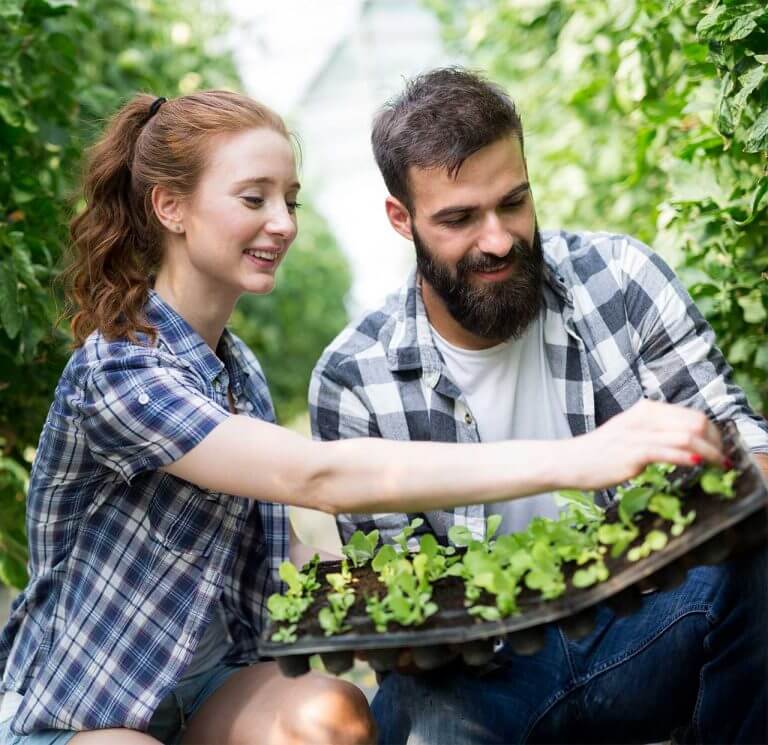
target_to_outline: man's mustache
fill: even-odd
[[[457,273],[461,276],[471,272],[492,272],[506,266],[518,256],[530,255],[530,246],[524,242],[515,241],[504,256],[500,256],[486,254],[481,257],[474,258],[466,257],[457,264]]]

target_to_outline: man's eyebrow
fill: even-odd
[[[435,221],[439,221],[451,216],[458,214],[462,214],[471,212],[476,209],[476,205],[454,205],[442,209],[432,215],[431,219]],[[514,187],[502,197],[501,202],[505,202],[520,196],[529,191],[530,187],[529,182],[526,181]]]
[[[239,188],[248,185],[257,185],[262,184],[275,185],[276,181],[269,177],[252,177],[243,179],[235,184],[236,188]],[[296,181],[289,185],[289,189],[294,190],[299,190],[301,187],[300,182]]]

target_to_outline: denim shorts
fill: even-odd
[[[159,705],[149,723],[147,734],[168,745],[177,745],[186,728],[186,722],[219,687],[233,674],[243,668],[240,666],[220,663],[208,670],[182,680],[179,684]],[[65,745],[76,735],[76,731],[55,729],[43,730],[27,735],[16,735],[11,732],[10,728],[12,717],[0,723],[0,745]]]

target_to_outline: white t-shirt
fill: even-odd
[[[457,347],[443,339],[432,326],[433,340],[443,357],[449,375],[462,391],[477,425],[481,441],[556,439],[570,438],[572,435],[555,388],[544,346],[542,312],[519,339],[507,341],[485,350],[470,350]],[[557,518],[559,511],[552,492],[488,505],[486,514],[500,514],[504,518],[499,533],[509,533],[525,529],[532,518],[538,516]]]

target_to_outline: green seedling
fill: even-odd
[[[353,533],[348,543],[342,547],[342,553],[352,564],[356,568],[361,567],[368,563],[373,557],[379,541],[379,530],[373,530],[366,534],[362,531],[358,530]]]
[[[654,551],[661,551],[667,545],[668,539],[667,535],[663,532],[658,530],[651,530],[646,536],[643,542],[640,546],[634,547],[627,553],[627,559],[634,562],[647,557]]]
[[[609,577],[609,572],[602,559],[598,559],[591,564],[575,571],[572,580],[573,586],[577,588],[587,588],[597,583],[605,581]]]
[[[566,588],[564,578],[560,566],[560,561],[557,555],[547,543],[537,542],[531,549],[532,568],[526,574],[524,580],[527,587],[540,591],[543,599],[553,599],[562,595]]]
[[[378,632],[382,633],[386,632],[388,622],[394,619],[394,615],[390,609],[385,597],[373,596],[366,597],[366,612],[373,622],[375,627]]]
[[[670,531],[673,536],[677,536],[681,535],[685,528],[692,523],[696,515],[695,510],[691,510],[684,516],[682,513],[682,507],[681,500],[677,497],[656,494],[650,501],[648,506],[648,510],[673,523],[672,527]]]
[[[291,624],[286,626],[281,627],[272,635],[271,640],[275,642],[279,642],[288,644],[296,641],[297,639],[296,633],[297,625],[295,624]]]
[[[354,605],[354,592],[347,590],[346,591],[329,593],[327,597],[328,605],[320,610],[318,616],[318,621],[326,636],[345,632],[351,629],[344,622],[349,610]]]
[[[465,547],[471,548],[483,545],[482,542],[475,539],[468,527],[461,525],[454,525],[449,529],[448,538],[453,545],[460,548]]]
[[[639,516],[647,507],[656,490],[655,488],[646,486],[635,486],[628,488],[623,488],[619,487],[617,490],[617,497],[619,500],[618,512],[621,522],[628,526],[633,524],[636,516]]]
[[[398,574],[390,586],[386,600],[395,620],[401,625],[408,626],[421,624],[430,616],[437,612],[438,608],[436,604],[431,601],[431,588],[427,591],[423,590],[414,574],[404,573]]]
[[[648,486],[660,491],[670,491],[672,487],[669,481],[668,476],[674,471],[675,466],[663,463],[655,463],[648,466],[636,477],[629,481],[630,487],[639,487]]]
[[[371,567],[376,574],[381,574],[387,565],[398,560],[399,554],[391,544],[386,544],[381,547],[372,560]]]
[[[735,470],[725,471],[715,467],[710,466],[705,469],[700,479],[700,486],[705,493],[720,495],[722,499],[732,499],[735,495],[734,484],[738,474]]]
[[[278,630],[277,634],[284,633],[287,637],[282,641],[291,641],[296,639],[288,639],[295,631],[295,626],[300,620],[312,602],[313,594],[320,586],[316,576],[319,563],[319,555],[315,554],[311,560],[303,568],[302,573],[289,561],[282,562],[279,569],[279,577],[289,586],[285,596],[275,592],[267,599],[267,610],[272,620],[276,622],[287,622],[289,626],[284,626]],[[290,631],[290,625],[294,626],[294,631]]]
[[[279,569],[279,576],[288,586],[288,594],[299,597],[303,596],[310,595],[320,587],[317,577],[317,571],[319,563],[319,555],[315,554],[311,560],[303,567],[301,572],[289,561],[282,562]]]
[[[400,553],[405,554],[409,554],[408,540],[415,532],[420,527],[424,524],[424,520],[421,518],[414,518],[409,525],[403,529],[400,533],[393,537],[393,542],[398,545],[400,549]]]
[[[611,551],[611,557],[616,558],[622,555],[629,545],[636,539],[639,534],[639,529],[633,525],[627,526],[620,522],[618,523],[608,523],[601,525],[597,532],[597,537],[599,542],[608,546],[612,546]]]
[[[567,508],[563,515],[567,522],[580,528],[590,529],[601,523],[604,518],[604,510],[594,502],[594,492],[585,492],[577,490],[561,490],[556,497],[556,502],[558,506]]]

